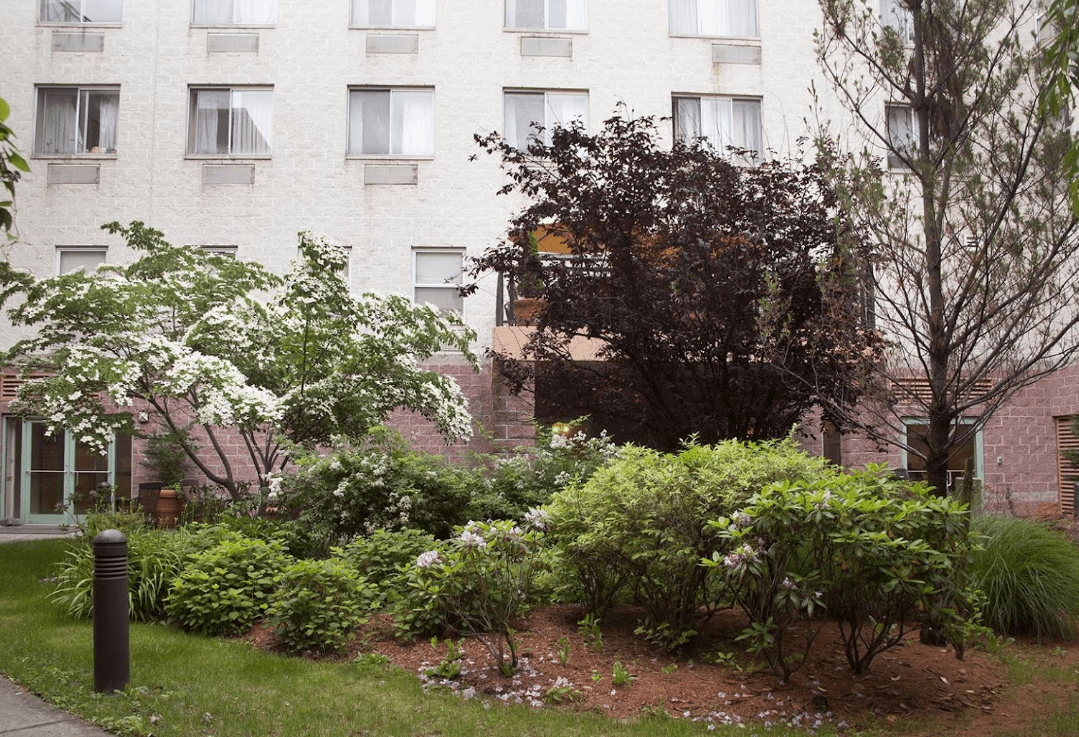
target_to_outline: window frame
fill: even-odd
[[[124,18],[124,0],[114,0],[119,5],[120,15],[118,20],[96,21],[72,20],[49,20],[43,17],[45,9],[49,5],[48,0],[38,0],[38,23],[44,25],[69,25],[103,27],[112,26],[119,26],[123,24]],[[79,3],[80,7],[80,15],[87,0],[73,0]]]
[[[707,136],[699,136],[705,139],[717,154],[736,163],[754,166],[764,161],[763,98],[751,96],[676,93],[671,96],[672,106],[672,129],[674,141],[686,140],[685,134],[680,134],[679,126],[680,120],[678,106],[679,100],[696,100],[698,105],[698,110],[702,109],[704,101],[716,101],[731,103],[731,129],[733,134],[735,128],[734,121],[734,104],[752,103],[756,107],[758,147],[753,149],[734,140],[721,148]],[[733,156],[727,147],[742,148],[755,152],[753,157]],[[704,120],[702,112],[696,121],[698,129],[703,133]]]
[[[911,433],[911,427],[928,427],[928,421],[926,417],[907,416],[902,418],[903,428],[903,436],[900,448],[900,459],[901,467],[907,470],[912,480],[925,480],[925,469],[910,469],[911,458],[916,458],[920,464],[923,460],[909,453],[908,448],[916,437],[912,438]],[[971,444],[971,455],[974,461],[974,479],[983,481],[985,477],[984,460],[984,427],[978,427],[973,436],[968,440]],[[951,468],[952,463],[950,460],[948,473],[949,481],[949,487],[953,487],[956,479],[961,479],[963,474],[962,468]],[[976,418],[962,417],[955,423],[961,426],[967,426],[975,424]]]
[[[510,12],[510,4],[517,0],[503,0],[503,30],[511,32],[539,32],[562,33],[576,33],[581,34],[588,33],[588,0],[579,0],[581,4],[582,25],[578,26],[568,27],[570,13],[568,5],[576,0],[565,0],[567,7],[567,27],[550,27],[550,4],[552,0],[533,0],[543,4],[543,25],[521,25],[516,23],[512,24],[509,22]],[[518,14],[514,10],[514,18]]]
[[[100,254],[100,261],[95,264],[95,269],[98,267],[107,263],[107,257],[108,247],[96,245],[59,245],[55,247],[55,274],[60,275],[71,273],[78,270],[85,270],[85,266],[80,266],[73,268],[64,269],[64,255],[77,253],[80,254]]]
[[[119,101],[121,89],[119,85],[36,85],[35,90],[35,97],[32,156],[36,158],[117,158],[118,142],[114,140],[114,146],[102,151],[79,151],[79,140],[85,149],[88,132],[83,125],[89,121],[83,107],[83,96],[92,93],[110,92],[116,94],[116,115],[114,139],[118,138],[119,124]],[[47,120],[46,109],[48,93],[60,91],[74,91],[76,99],[75,129],[74,133],[75,151],[44,151],[44,129]]]
[[[519,149],[523,150],[516,138],[516,125],[514,132],[514,139],[510,140],[510,127],[507,123],[507,107],[506,102],[507,96],[513,95],[524,96],[542,96],[542,102],[544,113],[544,120],[543,143],[550,144],[550,133],[556,125],[565,127],[565,121],[556,120],[552,122],[547,120],[548,111],[552,110],[549,97],[553,95],[571,97],[579,97],[583,99],[583,116],[573,116],[582,118],[581,122],[587,131],[589,124],[589,118],[590,96],[587,90],[569,89],[531,89],[503,88],[503,135],[507,143]],[[529,140],[536,134],[529,133],[524,143],[526,148]],[[529,121],[528,128],[534,131],[535,127],[530,124],[537,121]]]
[[[466,249],[460,247],[438,246],[412,247],[412,273],[411,277],[412,291],[411,299],[414,305],[432,304],[437,307],[440,313],[447,312],[452,312],[465,319],[465,297],[459,293],[459,288],[463,282],[465,265]],[[454,282],[444,281],[439,283],[419,281],[419,260],[424,256],[453,254],[459,258],[459,270],[457,276],[460,281]],[[417,299],[417,291],[422,289],[432,289],[457,292],[456,301],[461,305],[459,309],[445,310],[434,303]]]
[[[200,1],[205,2],[212,2],[212,0],[191,0],[191,7],[190,24],[194,27],[247,27],[268,28],[276,26],[277,22],[277,0],[264,0],[272,6],[272,12],[273,20],[263,23],[248,21],[201,21],[196,19],[196,6]],[[236,4],[239,0],[226,0],[232,3],[233,7],[233,17],[235,17]]]
[[[909,125],[911,150],[905,155],[910,159],[912,154],[917,154],[917,148],[920,137],[920,130],[919,121],[912,108],[908,103],[885,103],[885,110],[886,158],[889,170],[896,172],[908,172],[912,169],[901,159],[903,148],[893,137],[892,120],[894,111],[901,110],[906,110]]]
[[[397,160],[401,159],[416,160],[429,160],[434,158],[435,152],[435,88],[431,86],[390,86],[354,85],[348,87],[347,95],[346,142],[346,158],[361,159]],[[415,93],[424,91],[428,96],[431,121],[430,130],[426,131],[429,144],[429,151],[420,153],[396,153],[392,150],[395,137],[394,129],[395,115],[394,101],[395,93],[399,96],[404,93]],[[353,126],[352,121],[355,113],[353,103],[353,93],[362,93],[365,92],[382,92],[389,93],[389,120],[386,127],[388,138],[385,152],[362,152],[363,142],[361,135],[360,150],[352,150]]]
[[[247,159],[266,160],[273,158],[273,97],[274,87],[270,85],[210,85],[192,85],[188,86],[187,135],[186,158],[197,159],[216,159],[239,160]],[[232,120],[236,107],[233,101],[236,92],[268,92],[270,96],[269,119],[269,138],[266,152],[233,152],[233,129]],[[196,139],[198,127],[196,99],[197,93],[207,91],[229,92],[229,118],[228,122],[229,142],[227,152],[196,152]]]
[[[362,23],[357,20],[359,4],[365,2],[370,2],[370,0],[350,0],[350,28],[405,29],[434,29],[437,21],[436,11],[437,7],[436,0],[415,0],[417,6],[421,2],[429,3],[431,20],[430,24],[423,23],[405,24],[394,22],[393,18],[397,11],[400,0],[388,0],[391,4],[390,12],[391,20],[389,24],[371,23],[372,22]]]
[[[894,30],[905,45],[913,44],[914,32],[914,19],[913,14],[897,6],[898,0],[880,0],[878,18],[881,28],[890,28]]]
[[[740,2],[751,2],[753,6],[753,32],[749,34],[733,33],[711,33],[693,32],[686,30],[678,30],[674,28],[676,14],[674,5],[680,0],[668,0],[668,32],[670,36],[679,37],[702,38],[760,39],[760,12],[758,0],[715,0],[717,7],[720,2],[727,3],[728,17],[730,16],[730,4]],[[700,9],[700,0],[696,0],[698,10],[696,20],[698,28],[701,22]]]

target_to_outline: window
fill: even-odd
[[[917,122],[910,107],[906,105],[886,105],[886,130],[888,142],[888,166],[894,169],[909,168],[909,161],[917,152],[918,129]]]
[[[756,0],[669,0],[669,26],[671,34],[679,34],[709,36],[758,36]]]
[[[952,438],[964,438],[961,443],[954,447],[948,462],[948,483],[950,491],[954,490],[963,477],[967,461],[972,459],[974,467],[974,478],[984,479],[983,456],[983,438],[981,428],[971,432],[971,419],[963,418],[952,428]],[[926,479],[925,457],[928,452],[928,424],[924,419],[904,418],[905,435],[903,447],[901,451],[901,461],[908,472],[912,480],[922,481]]]
[[[123,13],[123,0],[40,0],[39,9],[39,21],[44,22],[89,23],[121,23]]]
[[[62,274],[70,273],[77,270],[94,271],[98,265],[105,263],[107,247],[91,246],[62,246],[57,248],[57,273]]]
[[[747,163],[760,159],[763,151],[761,121],[761,100],[724,97],[674,97],[674,113],[675,139],[686,142],[703,137],[718,153],[726,153],[728,146],[753,152]]]
[[[269,25],[275,23],[276,7],[276,0],[194,0],[192,21],[196,24],[219,25]]]
[[[191,93],[189,131],[189,153],[200,155],[269,155],[271,150],[272,132],[272,90],[257,88],[192,88]]]
[[[376,89],[364,88],[349,90],[349,114],[347,152],[352,155],[378,155],[431,156],[434,148],[433,89]]]
[[[505,0],[505,24],[506,28],[584,30],[586,26],[586,0]]]
[[[881,25],[894,30],[902,41],[909,42],[913,40],[913,16],[910,10],[903,6],[902,0],[881,0]]]
[[[116,153],[117,132],[119,88],[40,87],[38,91],[37,118],[35,141],[35,154],[75,154]]]
[[[514,147],[522,149],[527,146],[529,138],[538,134],[537,126],[543,126],[542,141],[550,144],[550,132],[556,125],[565,126],[577,119],[587,127],[588,98],[586,93],[570,92],[505,92],[504,97],[504,134],[508,143]]]
[[[398,27],[432,27],[435,23],[435,0],[352,0],[352,25],[359,26]]]
[[[462,282],[463,252],[459,250],[418,250],[413,250],[414,262],[414,302],[418,304],[430,303],[443,312],[455,312],[459,314],[463,313],[463,298],[458,289]]]
[[[202,245],[200,247],[202,251],[210,255],[215,255],[235,259],[237,258],[238,247],[234,245]]]

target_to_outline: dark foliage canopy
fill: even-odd
[[[614,116],[593,136],[578,125],[550,130],[549,144],[536,137],[524,151],[513,148],[497,133],[476,140],[487,153],[499,156],[510,181],[501,192],[525,194],[529,202],[511,221],[506,238],[474,262],[473,277],[493,271],[543,300],[544,306],[520,356],[495,355],[502,374],[516,391],[535,388],[538,416],[554,420],[586,415],[619,438],[672,450],[692,434],[705,444],[729,438],[785,436],[826,391],[832,404],[852,405],[865,390],[869,366],[880,357],[881,339],[863,320],[860,280],[844,255],[851,235],[821,172],[816,167],[770,162],[753,167],[735,166],[700,141],[671,147],[661,141],[654,119]],[[589,338],[597,360],[580,360],[581,338]],[[543,252],[546,242],[558,241],[567,252],[555,258]]]

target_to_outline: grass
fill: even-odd
[[[983,622],[999,633],[1036,635],[1039,639],[1043,637],[1070,639],[1077,634],[1076,623],[1079,616],[1079,550],[1061,534],[1029,519],[985,516],[974,519],[971,533],[983,536],[979,541],[982,547],[971,556],[969,572],[971,583],[986,594]]]
[[[498,705],[490,707],[444,694],[424,694],[416,678],[398,669],[361,660],[345,664],[317,662],[262,653],[241,642],[192,636],[158,624],[130,624],[131,680],[126,692],[106,695],[93,693],[93,639],[91,622],[74,620],[46,600],[52,584],[42,580],[52,575],[68,543],[54,540],[0,544],[0,578],[5,589],[0,601],[0,671],[48,701],[118,734],[163,737],[320,736],[413,735],[511,737],[552,735],[557,737],[684,735],[706,734],[704,725],[659,716],[628,724],[595,715]],[[772,735],[803,735],[797,731],[756,728],[751,732]],[[718,728],[709,734],[747,735],[751,730]]]

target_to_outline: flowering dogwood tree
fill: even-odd
[[[13,324],[36,330],[4,354],[5,364],[51,375],[23,383],[13,408],[24,415],[44,417],[51,433],[66,428],[84,442],[102,450],[114,432],[134,432],[130,410],[148,407],[168,431],[178,437],[190,460],[210,479],[238,497],[243,489],[224,439],[229,432],[240,436],[261,485],[288,463],[287,444],[311,447],[327,443],[333,436],[360,437],[399,407],[414,409],[433,421],[447,440],[471,435],[471,420],[461,389],[451,377],[419,368],[419,362],[446,348],[460,351],[476,367],[469,345],[474,334],[462,328],[459,318],[397,296],[351,295],[342,275],[347,261],[343,250],[312,234],[300,233],[301,257],[282,278],[256,264],[166,242],[162,234],[136,221],[127,226],[112,222],[103,228],[123,236],[140,257],[128,266],[107,265],[91,273],[80,271],[40,280],[1,264],[2,298],[19,302],[7,312]]]

